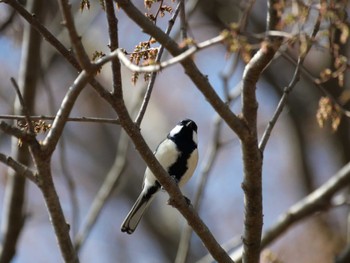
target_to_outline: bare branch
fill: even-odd
[[[280,215],[275,225],[269,229],[265,232],[262,238],[261,245],[261,249],[265,248],[283,234],[288,229],[294,224],[300,221],[317,212],[325,211],[332,207],[332,200],[336,193],[345,188],[349,186],[350,180],[350,162],[342,168],[325,183],[320,187],[310,194],[295,204],[287,210],[284,214]],[[242,260],[240,251],[235,251],[233,257],[235,261],[239,262]]]
[[[6,165],[10,167],[15,171],[18,176],[22,176],[28,179],[36,184],[38,183],[38,179],[36,173],[27,167],[27,166],[20,163],[16,161],[11,157],[4,154],[0,153],[0,161]]]
[[[65,121],[70,122],[84,122],[97,123],[114,124],[118,125],[120,124],[118,119],[107,118],[89,117],[70,117]],[[23,120],[27,117],[26,116],[20,115],[0,115],[0,119],[19,120]],[[38,116],[30,116],[28,117],[32,120],[53,120],[57,117],[55,116],[51,116],[42,115]]]
[[[119,48],[118,29],[118,20],[115,14],[113,0],[105,0],[105,5],[108,25],[110,44],[110,50],[113,51]],[[112,96],[117,97],[121,95],[119,92],[122,88],[122,84],[121,67],[119,59],[113,59],[111,64],[113,81],[113,87]]]
[[[82,69],[79,63],[76,59],[73,53],[69,50],[38,20],[36,16],[32,16],[32,14],[27,11],[18,1],[14,0],[6,0],[1,1],[9,5],[17,11],[27,22],[33,26],[33,28],[39,32],[47,42],[51,44],[79,73]],[[95,79],[91,79],[89,82],[100,96],[108,101],[111,100],[111,97],[107,90],[97,81]]]
[[[67,92],[59,110],[57,113],[51,128],[47,135],[42,143],[43,150],[47,151],[48,155],[54,151],[59,139],[60,138],[70,113],[74,105],[77,98],[82,90],[86,85],[91,78],[93,73],[88,74],[84,69],[79,75]]]
[[[288,86],[284,88],[283,95],[279,102],[275,112],[266,129],[263,135],[259,144],[259,148],[261,152],[264,152],[265,147],[273,129],[287,101],[288,96],[299,80],[300,78],[300,74],[302,67],[302,65],[306,57],[312,46],[314,40],[319,30],[321,22],[322,16],[320,11],[311,36],[311,40],[307,44],[307,48],[305,52],[299,56],[296,66],[296,68],[292,78]]]
[[[226,104],[222,101],[209,82],[207,77],[201,73],[191,58],[181,61],[181,63],[184,68],[186,73],[212,106],[225,121],[228,125],[240,138],[244,137],[247,128],[242,120],[232,112]],[[176,42],[168,36],[160,29],[151,22],[133,5],[131,1],[123,0],[115,0],[118,4],[132,20],[142,28],[145,33],[149,34],[165,47],[174,57],[179,55],[183,52],[178,46]]]
[[[12,167],[7,170],[7,176],[2,215],[1,222],[1,243],[0,262],[10,262],[15,255],[18,241],[26,218],[24,209],[26,182],[26,178],[22,176],[18,176],[15,170]],[[15,82],[14,88],[17,89],[18,96],[14,103],[14,113],[28,115],[33,111],[35,103],[35,94],[40,66],[41,62],[40,57],[41,37],[29,24],[25,24],[23,34],[21,50],[21,57],[18,80],[18,88]],[[7,125],[3,122],[0,123],[1,129],[6,132],[3,128],[8,128],[7,132],[21,139],[23,142],[28,143],[30,149],[36,149],[41,148],[35,138],[35,134],[23,131],[12,126]],[[11,156],[16,160],[23,165],[29,165],[31,161],[31,157],[27,147],[18,147],[18,141],[14,136],[11,140]],[[45,5],[45,1],[35,0],[27,0],[26,4],[29,10],[39,19],[43,19]],[[26,108],[26,113],[23,108]]]
[[[184,0],[180,0],[179,2],[180,12],[180,16],[181,26],[180,28],[181,40],[185,40],[187,37],[187,31],[188,25],[186,17],[185,5],[185,1]]]
[[[11,77],[11,81],[17,94],[19,101],[22,107],[22,112],[23,112],[25,117],[25,121],[27,122],[29,129],[30,132],[33,133],[34,133],[34,129],[33,125],[29,116],[29,113],[24,101],[24,100],[19,87],[17,83],[14,78]]]
[[[199,43],[180,54],[166,61],[159,63],[158,64],[156,60],[154,65],[140,66],[133,64],[125,54],[123,50],[117,50],[115,54],[111,53],[109,56],[112,58],[106,57],[104,58],[110,60],[114,57],[117,56],[125,66],[129,69],[134,72],[142,73],[151,72],[155,72],[163,70],[165,68],[181,62],[187,59],[200,50],[201,50],[222,42],[226,38],[222,35],[218,35],[218,36],[200,43]]]
[[[279,102],[274,114],[272,118],[269,122],[263,135],[259,144],[259,148],[261,152],[264,152],[267,143],[270,137],[272,130],[274,127],[279,117],[282,112],[287,100],[289,94],[292,90],[299,80],[300,76],[300,67],[304,59],[303,59],[299,57],[296,69],[290,82],[287,87],[284,88],[283,96],[282,97]]]
[[[81,38],[78,34],[75,26],[73,17],[71,13],[71,4],[69,4],[67,0],[60,0],[58,1],[60,8],[61,12],[63,16],[64,21],[62,22],[66,27],[68,31],[71,42],[74,50],[77,56],[80,66],[84,69],[89,70],[91,65],[90,60],[81,41]]]
[[[149,80],[144,98],[141,107],[137,116],[135,122],[140,128],[141,124],[141,123],[147,108],[152,92],[156,78],[157,75],[156,72],[152,72],[152,73]],[[172,29],[176,19],[180,11],[180,6],[182,1],[184,0],[181,0],[181,1],[178,5],[172,17],[169,21],[168,27],[167,28],[165,32],[169,36]],[[157,54],[155,61],[155,63],[159,63],[163,54],[164,50],[164,47],[165,46],[161,45]]]
[[[15,0],[3,0],[2,2],[7,4],[9,5],[15,10],[30,24],[42,35],[44,39],[54,47],[65,59],[77,69],[81,72],[81,68],[78,62],[75,58],[73,54],[47,29],[37,18],[38,17],[34,16],[30,13],[21,5],[19,1]]]
[[[121,133],[117,150],[117,155],[114,164],[107,175],[92,204],[83,224],[75,238],[75,247],[77,251],[81,248],[90,233],[92,228],[96,222],[104,205],[118,181],[122,172],[124,169],[126,161],[126,151],[128,147],[129,141],[125,132],[121,130]],[[104,0],[109,31],[110,45],[111,52],[118,48],[119,44],[118,39],[118,21],[115,15],[113,0]],[[122,91],[121,72],[119,58],[112,60],[113,86],[112,96],[119,98],[123,96]]]
[[[315,84],[315,86],[331,100],[346,117],[350,117],[350,111],[346,109],[342,103],[330,93],[324,85],[315,81],[317,79],[306,67],[302,66],[301,67],[300,69],[303,76]],[[283,54],[282,52],[282,57],[286,59],[289,62],[294,65],[297,65],[298,62],[293,58],[289,55],[284,52]]]
[[[30,143],[36,141],[35,136],[34,134],[30,134],[14,126],[10,125],[5,122],[1,121],[0,124],[0,130],[1,130],[5,133],[16,137],[16,138],[20,139],[24,142]]]
[[[257,125],[257,117],[258,103],[256,97],[256,85],[262,73],[272,60],[276,52],[279,48],[282,42],[282,38],[276,38],[268,36],[257,53],[253,57],[246,66],[243,75],[242,98],[242,115],[248,127],[249,131],[242,140],[242,150],[244,170],[244,178],[242,183],[242,187],[244,192],[245,210],[243,241],[243,261],[248,262],[259,262],[260,254],[261,237],[263,222],[262,191],[262,154],[258,148]],[[267,30],[274,30],[279,20],[277,13],[274,7],[275,0],[268,0]]]

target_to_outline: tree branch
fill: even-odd
[[[156,72],[152,72],[150,77],[149,80],[144,98],[139,111],[136,118],[135,123],[140,127],[150,99],[152,93],[156,78],[157,74]],[[176,19],[180,11],[180,7],[181,3],[185,0],[180,0],[180,2],[176,8],[174,13],[170,20],[169,21],[168,26],[165,32],[169,36],[172,29]],[[161,45],[157,54],[155,61],[155,63],[159,63],[163,54],[164,50],[164,46],[162,45]]]
[[[34,133],[34,130],[33,125],[30,119],[29,115],[30,115],[26,106],[22,95],[19,87],[17,83],[14,78],[11,78],[11,81],[15,90],[17,94],[18,99],[22,108],[22,112],[23,112],[25,117],[25,121],[26,121],[29,128],[29,132],[32,133]]]
[[[332,207],[332,199],[334,198],[335,194],[346,187],[350,184],[350,162],[342,168],[325,183],[317,189],[307,196],[292,206],[284,213],[280,215],[275,225],[266,231],[263,236],[261,243],[261,249],[265,248],[278,238],[294,224],[316,213],[316,212],[325,211]],[[241,254],[239,251],[235,251],[233,257],[236,262],[241,262]]]
[[[28,168],[27,166],[20,163],[16,161],[11,157],[4,154],[0,153],[0,161],[9,167],[10,167],[16,172],[16,176],[20,176],[24,177],[28,179],[34,183],[37,184],[38,182],[37,176],[35,172]]]
[[[68,122],[84,122],[97,123],[114,124],[119,125],[119,121],[118,119],[110,118],[88,117],[69,117],[65,120]],[[0,115],[0,119],[17,120],[25,120],[27,116],[21,115]],[[33,116],[32,115],[28,117],[32,120],[53,120],[57,117],[55,116],[45,116],[47,115]],[[25,133],[24,136],[26,136]]]
[[[108,29],[110,42],[110,49],[112,52],[117,49],[119,48],[118,31],[118,20],[115,14],[113,0],[105,0],[105,5],[108,25]],[[113,88],[112,95],[113,97],[117,97],[119,96],[118,92],[122,90],[122,86],[121,67],[119,59],[113,59],[111,62],[111,66],[113,74]]]
[[[311,48],[314,41],[319,30],[322,18],[321,12],[319,12],[313,31],[311,35],[311,39],[312,40],[308,41],[306,50],[300,55],[296,64],[296,68],[291,81],[288,86],[284,88],[283,95],[279,102],[274,114],[265,131],[263,135],[259,144],[259,148],[261,152],[264,152],[265,147],[273,129],[287,101],[288,96],[293,89],[295,85],[296,85],[300,78],[301,69],[303,68],[302,65],[305,59]]]
[[[187,58],[186,60],[180,61],[185,70],[185,72],[196,86],[202,93],[206,99],[224,120],[228,125],[240,138],[244,136],[247,128],[240,118],[236,116],[224,102],[219,97],[209,82],[207,76],[203,75],[191,59]],[[133,5],[131,1],[125,0],[116,0],[118,6],[124,10],[126,14],[148,34],[152,36],[170,52],[174,56],[179,56],[183,51],[178,47],[177,43],[164,33],[164,32],[151,22]]]
[[[111,58],[106,57],[106,59],[111,59],[117,56],[128,69],[134,72],[143,73],[160,71],[167,67],[174,65],[187,59],[199,51],[217,44],[221,43],[225,40],[225,36],[219,35],[213,38],[194,45],[190,48],[176,56],[166,61],[162,62],[156,60],[154,64],[146,66],[138,66],[131,62],[122,49],[117,50],[116,54],[110,54]]]
[[[76,79],[66,94],[63,100],[60,108],[57,113],[51,128],[42,143],[42,148],[47,154],[51,155],[55,149],[57,145],[59,138],[60,138],[68,118],[77,98],[82,90],[88,82],[92,77],[92,71],[90,74],[83,70]]]
[[[26,182],[25,177],[17,175],[17,171],[12,168],[8,169],[1,222],[1,240],[0,263],[10,262],[15,255],[17,245],[25,220],[25,214],[24,207]],[[21,58],[19,71],[17,97],[14,104],[14,113],[28,115],[33,111],[35,103],[35,98],[37,83],[41,61],[40,57],[41,37],[28,23],[24,27],[23,34]],[[1,122],[0,126],[2,130],[17,137],[11,138],[11,156],[20,163],[25,166],[30,165],[30,154],[27,147],[18,147],[18,138],[25,142],[32,148],[38,148],[39,145],[34,136],[36,135],[25,132]],[[35,0],[28,0],[26,3],[30,11],[36,15],[38,19],[42,19],[44,15],[45,1]],[[16,82],[14,86],[17,90]],[[28,124],[30,128],[31,123]]]
[[[27,143],[30,144],[36,142],[36,139],[34,134],[27,133],[27,132],[18,128],[8,124],[5,122],[1,121],[0,124],[0,130],[7,134],[15,137],[22,140],[22,141]]]
[[[78,34],[75,26],[73,17],[71,13],[71,4],[69,4],[67,0],[60,0],[58,1],[60,8],[61,12],[63,16],[64,21],[62,23],[67,28],[72,45],[75,52],[80,65],[83,69],[89,70],[91,65],[90,60],[81,41],[81,37]]]
[[[82,68],[72,52],[65,47],[44,25],[40,23],[36,16],[34,16],[25,9],[18,1],[14,0],[3,0],[3,2],[9,5],[17,11],[32,27],[42,35],[45,40],[49,43],[69,62],[78,72],[82,72]],[[97,93],[103,98],[107,100],[111,100],[111,96],[103,86],[99,82],[94,79],[90,79],[90,83]]]
[[[242,239],[243,243],[243,262],[259,262],[262,229],[263,223],[262,190],[262,154],[259,149],[258,145],[257,124],[257,117],[258,103],[256,97],[256,85],[262,73],[272,60],[281,43],[281,38],[267,37],[258,51],[249,62],[246,66],[243,75],[242,98],[242,116],[250,130],[242,140],[242,151],[244,171],[244,177],[242,187],[244,194],[245,207],[244,230]],[[278,22],[277,12],[274,7],[275,0],[269,0],[268,5],[267,30],[273,30]]]

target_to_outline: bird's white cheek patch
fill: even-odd
[[[179,125],[176,125],[170,132],[170,136],[172,137],[179,133],[183,127],[184,126]]]

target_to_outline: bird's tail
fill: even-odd
[[[121,231],[126,233],[131,234],[134,232],[144,213],[150,204],[154,197],[154,195],[148,196],[143,192],[142,192],[131,209],[121,226]]]

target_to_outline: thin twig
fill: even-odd
[[[138,114],[136,118],[135,123],[140,127],[150,99],[156,79],[157,74],[155,71],[151,73],[150,79],[148,83],[145,95],[141,106]],[[181,0],[176,9],[172,17],[169,21],[168,27],[167,28],[165,32],[168,36],[169,35],[172,29],[176,19],[179,13],[180,9],[181,2],[185,0]],[[155,60],[155,63],[159,63],[163,54],[164,50],[164,47],[165,46],[161,45],[158,53]]]
[[[132,63],[126,55],[123,49],[119,49],[103,58],[107,60],[111,60],[117,56],[126,67],[131,71],[140,73],[155,72],[160,71],[167,67],[174,65],[185,60],[200,50],[207,48],[220,43],[226,38],[222,34],[215,37],[197,44],[191,47],[182,53],[166,61],[160,63],[156,63],[153,65],[143,66],[139,66]]]
[[[89,71],[91,65],[90,60],[81,41],[81,37],[78,34],[75,25],[73,17],[71,11],[71,4],[66,0],[60,0],[58,1],[60,8],[61,12],[63,16],[64,21],[62,22],[66,27],[68,31],[71,42],[74,50],[77,56],[77,58],[81,67]]]
[[[29,131],[32,133],[34,133],[34,128],[29,115],[29,112],[26,106],[22,95],[19,87],[17,83],[13,77],[10,78],[10,79],[17,94],[18,100],[19,98],[20,106],[21,104],[23,115],[24,113],[25,120],[29,128]]]
[[[65,96],[53,122],[52,126],[42,143],[42,148],[46,150],[47,154],[51,154],[54,150],[60,138],[66,123],[66,121],[73,107],[78,96],[82,90],[86,85],[91,78],[93,73],[88,74],[84,69],[79,75],[69,89]]]
[[[38,182],[36,173],[27,167],[27,166],[20,163],[16,161],[11,157],[4,154],[0,153],[0,161],[6,165],[12,168],[16,173],[16,175],[25,177],[34,183],[37,184]]]
[[[70,122],[82,122],[97,123],[114,124],[118,125],[120,124],[119,119],[106,118],[90,117],[70,117],[65,121]],[[0,115],[0,119],[18,120],[22,120],[26,119],[26,116],[20,115]],[[29,116],[31,120],[53,120],[57,117],[55,116],[39,115],[41,116]]]
[[[1,219],[1,245],[0,262],[8,262],[12,261],[18,247],[18,243],[26,218],[25,213],[26,187],[27,181],[25,177],[17,176],[17,172],[12,167],[7,170],[7,177]],[[18,79],[19,85],[14,83],[15,90],[18,88],[18,98],[14,104],[14,113],[27,115],[28,120],[28,114],[33,111],[35,104],[35,94],[41,61],[40,58],[41,37],[29,24],[25,24],[23,30],[23,36],[21,50],[21,58]],[[23,130],[24,136],[18,137],[25,145],[18,147],[18,142],[15,137],[11,138],[11,157],[23,165],[29,166],[31,162],[31,156],[28,150],[28,145],[31,150],[40,148],[40,146],[33,132],[28,132]],[[27,7],[39,20],[44,18],[45,1],[39,0],[29,0],[25,2]],[[17,130],[20,135],[20,129],[14,127],[8,126],[8,132]],[[27,107],[27,112],[23,112],[23,106]],[[2,121],[1,125],[3,129],[6,125]],[[28,125],[31,125],[30,120]]]
[[[239,23],[239,31],[241,32],[245,32],[248,25],[249,18],[253,7],[256,1],[257,0],[249,0],[247,4],[247,0],[245,3],[246,3],[246,6]]]
[[[1,2],[8,4],[13,8],[36,30],[42,35],[44,39],[54,47],[78,72],[81,72],[82,68],[72,52],[65,47],[40,21],[23,7],[18,1],[14,0],[4,0]],[[90,83],[94,89],[101,97],[110,102],[112,98],[107,90],[95,79],[90,79]]]
[[[184,0],[180,0],[179,2],[180,12],[180,20],[181,24],[180,29],[181,39],[182,41],[186,39],[187,39],[188,35],[187,34],[187,27],[188,25],[186,17],[185,1]]]
[[[323,84],[315,82],[316,78],[306,67],[302,66],[301,66],[300,70],[304,77],[305,77],[309,80],[314,83],[317,88],[331,100],[346,117],[350,117],[350,111],[345,108],[327,89]],[[289,55],[284,52],[283,51],[282,56],[283,58],[294,65],[297,65],[298,62],[293,58]]]
[[[244,122],[235,114],[231,111],[218,95],[206,76],[202,74],[192,59],[188,58],[180,62],[187,75],[201,92],[207,100],[218,113],[225,121],[230,128],[241,138],[245,136],[247,128]],[[120,0],[116,0],[120,8],[138,25],[144,30],[144,32],[152,36],[170,52],[175,57],[181,54],[182,52],[177,43],[151,22],[135,7],[131,1]]]
[[[303,61],[303,59],[299,57],[296,69],[295,70],[292,79],[288,85],[288,86],[284,88],[283,94],[277,106],[274,114],[272,118],[269,122],[260,141],[259,146],[260,152],[264,152],[267,143],[270,137],[272,131],[275,125],[287,102],[287,99],[289,94],[298,82],[300,78],[300,67]]]
[[[314,40],[319,30],[322,16],[320,11],[318,17],[314,26],[313,31],[311,35],[311,41],[307,42],[307,47],[304,53],[299,56],[293,76],[288,86],[284,88],[283,94],[279,102],[274,114],[272,118],[269,122],[259,144],[259,148],[261,152],[264,152],[267,143],[270,137],[272,131],[279,117],[282,112],[285,105],[286,105],[289,94],[298,82],[300,78],[300,74],[302,67],[302,65],[306,57],[312,46]]]
[[[109,46],[111,51],[113,51],[119,48],[118,25],[118,20],[115,14],[114,5],[114,4],[113,0],[105,0],[106,18],[107,16],[108,29],[110,44]],[[111,61],[111,67],[113,75],[112,74],[113,80],[113,88],[112,95],[113,97],[117,97],[123,95],[118,93],[122,88],[121,63],[120,65],[120,62],[118,58]]]

